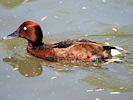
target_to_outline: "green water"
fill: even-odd
[[[27,45],[27,41],[23,39],[17,38],[19,39],[8,40],[4,40],[0,39],[0,95],[1,100],[96,100],[96,98],[102,100],[133,100],[133,55],[124,55],[116,57],[127,61],[123,63],[112,63],[107,65],[99,66],[94,66],[90,64],[80,64],[62,63],[50,62],[34,57],[27,53],[25,49]],[[133,52],[133,0],[0,0],[0,38],[1,38],[11,33],[16,30],[21,23],[28,20],[33,20],[39,23],[43,29],[44,35],[44,40],[49,42],[62,40],[70,38],[84,38],[96,41],[101,43],[108,42],[112,45],[116,45],[120,47],[124,48]],[[103,91],[91,92],[87,92],[87,90],[92,90],[97,88],[104,89]],[[47,19],[41,22],[41,18],[48,15]],[[118,94],[109,94],[112,92],[118,92]],[[114,27],[116,31],[112,30]]]

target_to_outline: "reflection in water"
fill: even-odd
[[[26,56],[26,57],[21,56],[18,54],[14,54],[13,57],[8,57],[3,59],[4,62],[6,62],[12,66],[15,70],[17,69],[21,75],[25,76],[26,77],[36,77],[41,75],[43,70],[42,67],[44,65],[49,68],[49,70],[61,72],[72,72],[74,71],[69,68],[68,67],[68,66],[64,64],[58,63],[54,62],[56,63],[49,62],[35,57],[27,53]],[[61,67],[63,66],[67,67],[65,68]]]
[[[37,58],[27,53],[26,56],[26,57],[21,56],[17,54],[14,54],[13,57],[8,57],[3,59],[3,61],[8,63],[9,64],[15,69],[17,69],[20,73],[22,75],[26,77],[36,77],[41,75],[42,73],[42,69],[43,71],[42,66],[44,65],[49,68],[49,70],[61,72],[72,72],[75,70],[70,68],[76,67],[80,67],[84,70],[85,68],[85,70],[96,69],[109,70],[106,68],[104,68],[100,66],[92,65],[94,64],[78,63],[74,63],[58,62],[51,62],[40,59]]]
[[[110,89],[114,91],[123,92],[131,92],[133,91],[133,87],[132,80],[126,79],[128,80],[123,79],[125,80],[118,78],[118,76],[112,75],[108,75],[111,73],[107,73],[100,71],[95,73],[98,74],[93,76],[88,76],[83,79],[80,80],[89,84],[89,85],[96,86],[98,88]]]
[[[19,55],[14,55],[14,57],[4,58],[3,61],[8,63],[9,64],[14,68],[18,68],[18,70],[23,76],[28,77],[35,77],[41,75],[42,71],[42,67],[41,64],[32,60],[27,57],[23,57]]]
[[[1,4],[4,8],[9,9],[15,8],[15,7],[28,2],[34,1],[36,0],[0,0],[0,6]]]

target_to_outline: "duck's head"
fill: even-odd
[[[15,38],[20,37],[24,38],[28,40],[30,46],[34,47],[42,45],[42,41],[43,35],[41,28],[39,24],[33,21],[27,21],[23,23],[22,23],[16,31],[15,31],[11,34],[2,38],[5,40],[6,40]]]

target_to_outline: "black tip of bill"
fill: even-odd
[[[19,37],[18,30],[16,30],[16,31],[9,35],[2,38],[3,40],[7,40]]]

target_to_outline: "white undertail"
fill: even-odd
[[[122,54],[129,54],[132,53],[128,51],[123,49],[124,48],[122,48],[115,46],[113,46],[117,49],[111,49],[111,55],[114,56]]]

